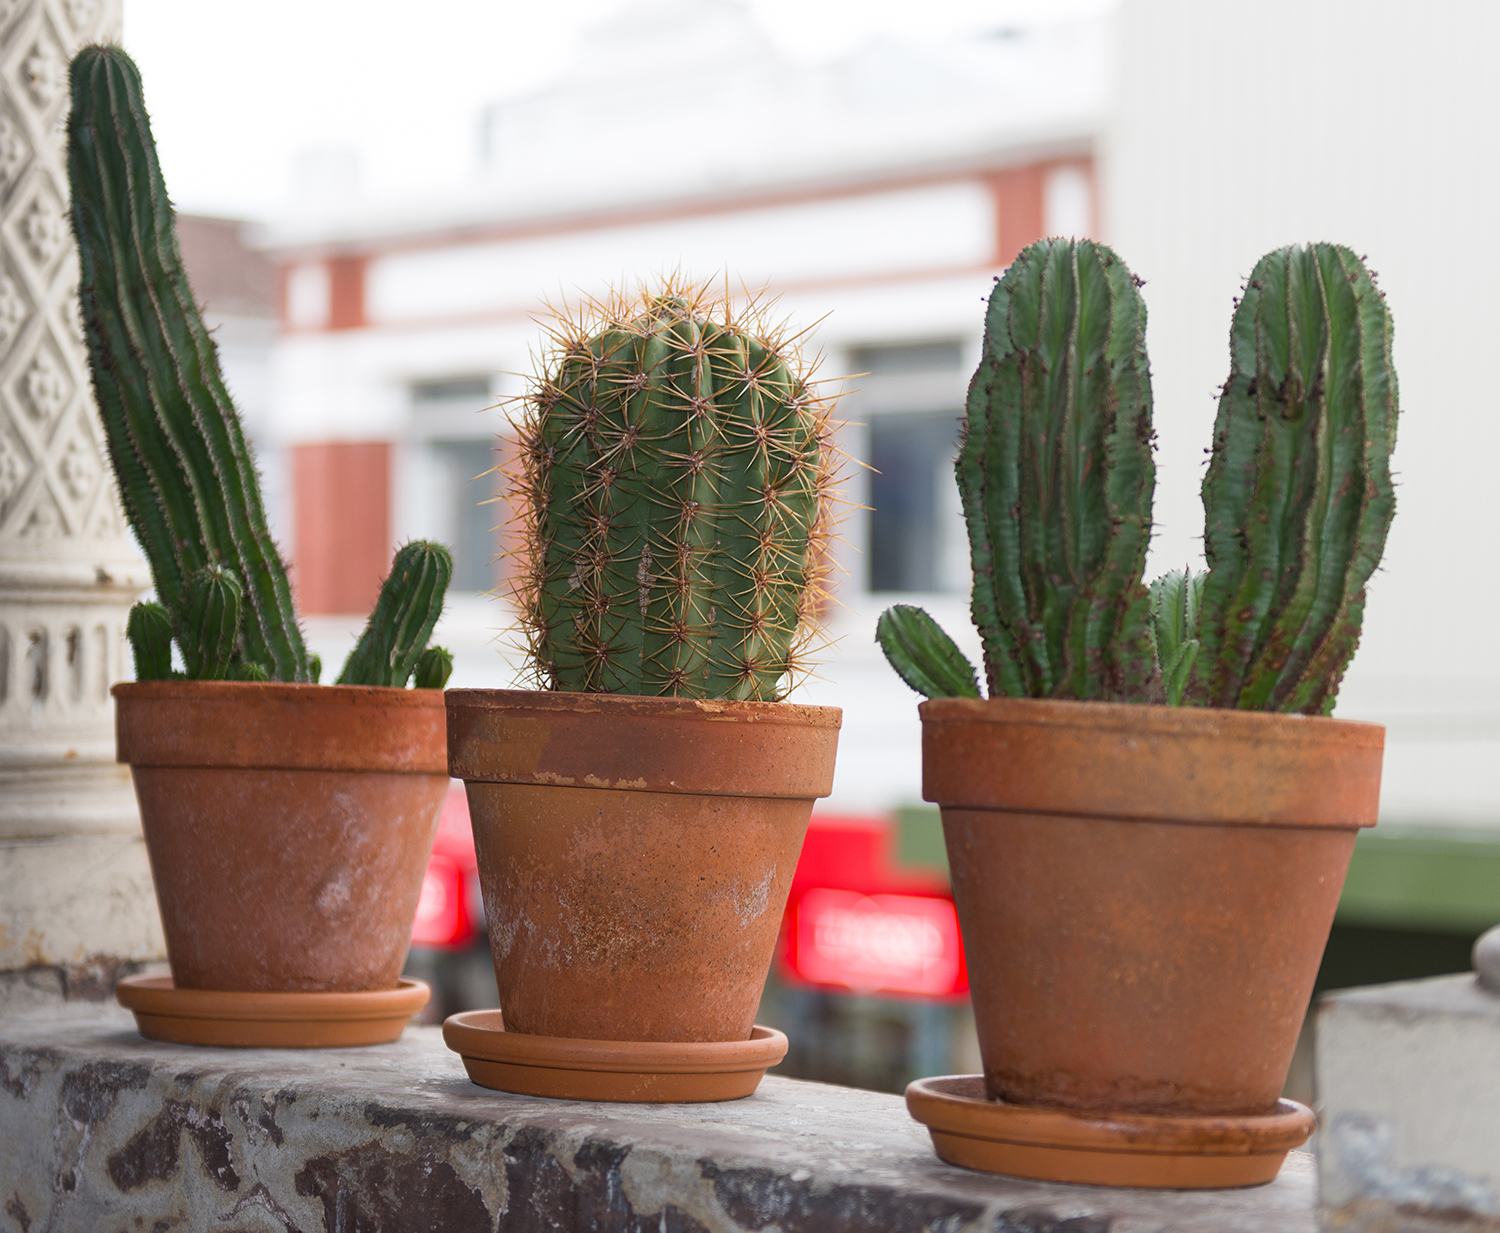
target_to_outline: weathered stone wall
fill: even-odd
[[[0,1025],[0,1227],[23,1233],[68,1230],[380,1231],[442,1229],[452,1233],[594,1230],[627,1233],[918,1233],[1313,1233],[1310,1159],[1298,1152],[1270,1187],[1213,1193],[1127,1191],[1025,1183],[973,1173],[937,1161],[924,1128],[911,1121],[897,1097],[772,1077],[750,1099],[719,1105],[623,1107],[514,1097],[473,1086],[434,1028],[411,1028],[398,1044],[361,1050],[279,1051],[198,1049],[146,1043],[118,1009],[66,1007]]]

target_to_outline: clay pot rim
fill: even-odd
[[[448,709],[500,710],[602,715],[608,717],[700,718],[710,722],[744,722],[838,729],[841,725],[843,708],[786,702],[767,702],[544,690],[454,689],[445,692]]]
[[[908,1085],[905,1098],[910,1115],[933,1130],[988,1141],[1079,1150],[1144,1154],[1253,1155],[1287,1151],[1304,1143],[1316,1127],[1316,1116],[1304,1105],[1282,1098],[1274,1110],[1264,1114],[1184,1116],[1097,1112],[1086,1113],[991,1101],[984,1093],[983,1075],[952,1075],[920,1079]]]
[[[443,1024],[443,1039],[448,1048],[464,1057],[507,1064],[566,1070],[632,1074],[710,1074],[731,1071],[762,1070],[779,1062],[788,1050],[788,1038],[778,1030],[754,1024],[748,1040],[695,1042],[601,1040],[586,1038],[537,1036],[506,1032],[501,1010],[466,1011],[449,1017]]]
[[[930,699],[918,705],[923,723],[974,722],[1111,731],[1126,731],[1147,736],[1216,736],[1232,739],[1274,740],[1291,742],[1322,741],[1336,736],[1349,744],[1382,750],[1385,730],[1382,724],[1299,714],[1217,708],[1008,697],[984,699],[964,698]]]
[[[369,686],[327,686],[305,683],[192,681],[125,682],[114,686],[117,761],[139,768],[154,768],[446,775],[446,714],[441,691]]]
[[[423,981],[402,977],[394,989],[345,991],[260,991],[177,989],[171,976],[135,976],[122,979],[116,987],[117,1002],[128,1010],[150,1016],[203,1021],[320,1023],[383,1019],[396,1015],[409,1017],[422,1009],[430,998],[430,989]]]
[[[360,706],[373,705],[386,709],[393,706],[423,709],[443,707],[443,690],[357,685],[325,685],[309,683],[175,680],[120,682],[111,687],[111,695],[116,698],[146,700],[187,700],[200,701],[217,697],[225,702],[240,699],[269,703],[282,703]]]
[[[1383,749],[1385,728],[1377,723],[1289,713],[1201,707],[1006,697],[985,699],[963,698],[930,699],[918,705],[924,723],[973,722],[1131,732],[1147,736],[1217,736],[1232,739],[1274,740],[1292,742],[1327,740],[1336,735],[1344,742],[1370,748]]]

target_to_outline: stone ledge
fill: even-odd
[[[360,1050],[292,1051],[202,1049],[146,1043],[119,1008],[72,1005],[9,1019],[0,1028],[0,1210],[19,1233],[34,1229],[302,1231],[437,1229],[453,1231],[619,1230],[623,1233],[905,1233],[1310,1233],[1314,1228],[1312,1159],[1295,1152],[1275,1183],[1255,1189],[1207,1193],[1113,1190],[1010,1181],[944,1165],[898,1097],[769,1076],[751,1098],[720,1105],[618,1106],[514,1097],[473,1086],[435,1028],[411,1028],[397,1044]]]
[[[1320,1112],[1321,1227],[1357,1233],[1427,1233],[1500,1233],[1500,995],[1487,992],[1470,973],[1333,992],[1320,1000],[1315,1019],[1315,1082]]]

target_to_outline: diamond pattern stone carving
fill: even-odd
[[[19,334],[26,312],[26,303],[12,278],[0,274],[0,356]]]
[[[43,193],[36,197],[24,214],[21,223],[21,234],[32,257],[38,265],[46,265],[61,246],[66,234],[66,223],[61,206],[49,194]]]
[[[37,353],[23,379],[23,387],[25,404],[33,419],[42,424],[49,422],[61,411],[67,401],[68,382],[59,365],[48,351],[43,350]]]
[[[50,107],[60,93],[66,80],[66,66],[51,45],[38,42],[32,49],[25,59],[22,72],[27,91],[37,106],[43,109]]]
[[[70,23],[74,30],[82,31],[89,27],[95,20],[99,11],[98,0],[65,0],[65,8]]]
[[[97,448],[93,442],[75,436],[69,440],[58,466],[58,473],[65,489],[74,499],[81,502],[91,493],[100,469]]]
[[[27,459],[7,434],[0,434],[0,509],[4,508],[21,487],[27,472]]]
[[[12,117],[0,113],[0,181],[14,181],[25,162],[29,151],[25,138],[19,126]]]

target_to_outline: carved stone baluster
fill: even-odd
[[[85,43],[118,38],[122,0],[0,0],[0,1005],[26,988],[78,994],[91,985],[106,990],[120,965],[162,956],[160,928],[128,770],[114,763],[111,683],[131,674],[123,631],[128,608],[150,579],[121,513],[92,398],[76,298],[77,261],[68,222],[64,124],[68,105],[67,66],[72,53]]]

